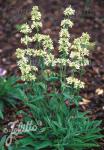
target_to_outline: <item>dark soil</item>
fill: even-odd
[[[20,47],[20,39],[21,35],[17,30],[15,25],[20,24],[27,21],[30,17],[30,12],[33,5],[38,5],[42,13],[42,17],[43,25],[42,32],[46,34],[50,34],[54,41],[55,46],[57,51],[58,32],[59,34],[60,26],[60,22],[63,17],[62,11],[63,13],[64,8],[71,4],[74,9],[75,7],[76,13],[77,14],[73,18],[75,25],[71,30],[70,32],[72,36],[72,38],[80,36],[82,32],[86,32],[90,33],[91,38],[96,44],[96,46],[89,57],[90,61],[91,61],[90,65],[85,68],[85,74],[82,80],[86,83],[86,87],[81,93],[83,100],[80,104],[84,110],[88,110],[92,116],[93,119],[98,119],[103,121],[102,124],[102,128],[104,128],[104,0],[79,0],[81,1],[75,0],[24,0],[26,1],[18,0],[0,0],[0,67],[7,70],[7,74],[11,75],[12,74],[17,74],[18,72],[18,68],[16,64],[16,60],[15,53],[16,48]],[[104,140],[102,139],[99,143],[103,146],[98,150],[104,150]],[[94,150],[96,149],[91,149]]]

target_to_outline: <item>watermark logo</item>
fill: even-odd
[[[8,134],[7,138],[6,139],[5,144],[8,148],[12,143],[14,139],[15,140],[18,135],[29,132],[36,132],[40,123],[41,124],[43,123],[40,121],[37,122],[39,123],[35,125],[34,126],[33,121],[28,121],[25,125],[23,122],[19,122],[17,119],[17,121],[11,122],[7,125],[11,127],[8,129],[9,128],[4,128],[3,133]]]

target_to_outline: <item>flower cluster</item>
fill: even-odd
[[[69,52],[69,49],[71,45],[70,41],[69,43],[70,35],[68,29],[73,27],[73,23],[69,18],[69,16],[74,14],[75,11],[71,8],[71,6],[67,8],[66,8],[65,12],[64,10],[65,19],[61,21],[61,30],[59,36],[60,36],[59,43],[59,51],[63,53],[63,55],[64,53],[66,57],[67,56]]]
[[[19,59],[21,59],[25,57],[25,51],[22,49],[18,48],[16,51],[16,57]]]
[[[64,19],[61,23],[61,27],[64,28],[70,28],[68,27],[72,28],[74,24],[73,23],[72,21],[68,19]]]
[[[81,37],[74,40],[74,41],[71,47],[72,50],[70,55],[71,61],[71,63],[69,65],[74,68],[77,69],[79,69],[83,67],[84,66],[88,65],[89,63],[88,59],[84,56],[88,56],[89,54],[89,50],[91,45],[90,40],[90,35],[89,37],[88,33],[83,33]]]
[[[52,66],[60,65],[63,66],[67,66],[65,65],[69,64],[70,59],[69,61],[69,59],[61,58],[57,58],[53,60],[55,61],[52,62]]]
[[[26,35],[22,38],[21,39],[21,43],[27,45],[31,42],[32,42],[31,36],[30,38],[28,35]]]
[[[87,58],[84,57],[89,55],[89,50],[91,45],[89,36],[87,33],[83,33],[81,37],[74,39],[73,43],[69,43],[70,38],[69,29],[73,26],[73,22],[70,19],[70,15],[74,15],[75,11],[70,6],[64,10],[65,19],[61,21],[61,29],[59,35],[59,57],[58,55],[57,59],[52,51],[54,49],[53,44],[53,42],[49,35],[39,34],[39,30],[42,25],[41,21],[41,14],[37,6],[34,6],[32,10],[31,15],[32,24],[28,25],[27,23],[22,25],[20,31],[20,32],[24,34],[24,35],[21,39],[21,43],[23,43],[27,47],[26,49],[22,49],[18,48],[16,51],[16,55],[19,60],[18,63],[20,69],[22,74],[22,79],[27,81],[36,80],[37,76],[37,72],[42,66],[46,67],[41,71],[45,72],[43,71],[48,68],[49,70],[49,67],[62,66],[64,71],[69,65],[71,67],[72,71],[75,70],[82,69],[82,67],[89,64],[89,62]],[[67,83],[69,84],[73,84],[75,88],[79,87],[83,88],[84,87],[84,83],[77,79],[73,77],[71,77],[67,78]],[[39,66],[37,64],[33,64],[33,59],[35,59],[36,57],[36,61],[43,63],[44,64]],[[33,30],[34,28],[36,32],[35,34],[30,34]],[[34,48],[30,48],[33,44]]]
[[[76,50],[77,51],[81,51],[86,48],[87,49],[89,49],[91,44],[89,40],[90,40],[90,37],[88,33],[82,33],[82,36],[79,38],[77,38],[74,40],[72,48]]]
[[[31,20],[34,21],[40,21],[41,17],[41,12],[40,14],[38,6],[33,6],[31,13]]]
[[[32,32],[32,31],[28,24],[27,23],[20,26],[20,32],[24,34],[27,34]]]
[[[41,43],[44,37],[44,35],[42,34],[36,33],[32,38],[33,43],[34,42],[37,42]]]
[[[39,10],[37,6],[35,6],[32,8],[31,17],[32,23],[31,28],[33,29],[37,29],[37,30],[42,27],[42,23],[40,22],[41,18],[41,12],[40,14]]]
[[[52,40],[51,39],[49,35],[47,35],[43,37],[43,42],[42,43],[44,50],[50,50],[54,49]]]
[[[53,56],[50,52],[53,48],[53,43],[49,35],[45,35],[37,33],[34,35],[32,36],[28,35],[32,32],[33,28],[34,30],[35,28],[38,33],[40,27],[42,27],[41,18],[41,14],[37,6],[35,6],[32,8],[31,17],[32,23],[31,25],[25,24],[21,25],[20,32],[24,34],[24,35],[21,39],[21,43],[26,45],[27,47],[27,49],[19,49],[19,47],[16,51],[16,55],[19,60],[18,63],[20,69],[22,74],[22,79],[25,80],[35,80],[36,78],[34,72],[38,71],[38,68],[34,65],[33,67],[31,61],[31,57],[40,57],[44,58],[44,64],[48,66],[49,65],[53,62],[54,58],[54,54]],[[37,43],[36,44],[36,48],[29,48],[29,46],[28,45],[33,42]],[[30,66],[29,64],[30,62]]]
[[[26,55],[26,51],[22,49],[18,48],[16,51],[16,55],[19,60],[18,63],[18,65],[20,69],[22,74],[21,78],[23,79],[21,80],[32,81],[30,80],[35,80],[36,78],[35,74],[32,73],[39,71],[37,70],[39,69],[35,66],[30,65],[28,59],[25,55]]]
[[[66,77],[67,83],[68,84],[75,86],[73,87],[77,89],[78,88],[84,88],[85,84],[85,83],[81,81],[76,78],[72,77],[68,77],[67,79]]]
[[[33,54],[34,57],[38,56],[36,57],[41,57],[45,58],[45,57],[47,54],[47,52],[42,50],[35,50]]]
[[[38,34],[36,34],[32,37],[32,41],[35,42],[37,42],[42,45],[44,50],[50,50],[54,49],[53,45],[53,41],[51,39],[49,35],[45,35],[37,33]]]
[[[60,38],[70,38],[70,36],[68,30],[66,28],[62,28],[60,32]]]
[[[48,66],[52,64],[53,61],[54,63],[54,59],[55,59],[53,54],[49,53],[51,54],[46,54],[44,61],[44,63],[47,67]]]
[[[75,9],[74,11],[70,5],[69,7],[65,9],[64,14],[64,15],[69,17],[70,16],[75,14]]]
[[[66,54],[67,56],[69,53],[69,48],[71,45],[68,38],[60,38],[59,43],[59,51]]]

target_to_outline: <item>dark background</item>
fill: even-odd
[[[58,35],[60,28],[60,24],[61,20],[63,17],[63,12],[64,8],[71,4],[74,9],[76,10],[76,14],[73,18],[74,23],[75,23],[74,27],[70,30],[70,32],[72,39],[81,35],[82,32],[87,32],[91,35],[91,40],[95,42],[96,44],[95,48],[94,49],[91,53],[89,57],[91,64],[85,68],[86,71],[83,80],[86,84],[86,88],[82,91],[81,92],[82,97],[83,95],[83,100],[81,104],[80,104],[84,110],[89,110],[90,113],[93,119],[99,119],[103,121],[102,124],[102,128],[104,128],[104,0],[0,0],[0,68],[5,69],[8,75],[13,74],[17,74],[18,72],[18,68],[16,64],[16,60],[15,53],[16,48],[20,47],[20,40],[21,34],[17,31],[16,27],[18,23],[19,24],[26,22],[30,17],[30,12],[33,5],[38,5],[42,14],[42,18],[43,26],[41,33],[42,32],[46,34],[50,34],[54,42],[55,46],[55,50],[57,51],[57,47]],[[99,150],[104,150],[104,140],[99,141],[102,145],[102,149],[100,148]]]

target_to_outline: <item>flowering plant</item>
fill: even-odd
[[[20,42],[26,45],[26,49],[22,49],[18,48],[16,51],[16,55],[19,59],[18,64],[20,68],[22,75],[22,79],[28,81],[33,81],[37,80],[37,76],[42,69],[43,73],[45,71],[49,68],[50,72],[53,72],[53,67],[54,69],[57,65],[61,70],[63,74],[63,69],[64,71],[64,75],[68,84],[72,84],[78,81],[77,79],[73,79],[73,81],[69,82],[71,78],[67,78],[66,76],[67,76],[66,68],[70,68],[74,73],[83,69],[83,67],[89,64],[89,60],[85,57],[89,55],[90,46],[94,45],[90,42],[90,37],[87,33],[83,33],[82,36],[76,39],[71,43],[70,42],[70,38],[69,29],[73,27],[73,23],[70,18],[71,15],[74,15],[75,11],[70,6],[64,11],[65,19],[61,21],[61,29],[59,35],[59,56],[57,57],[56,58],[53,52],[54,48],[52,40],[49,35],[44,35],[39,33],[39,30],[41,26],[42,28],[41,19],[41,15],[39,11],[37,6],[34,6],[32,10],[31,15],[32,24],[30,25],[26,23],[26,24],[21,25],[20,32],[24,35]],[[38,59],[38,62],[41,62],[41,66],[39,63],[38,65],[33,63],[33,59]],[[33,42],[34,43],[35,43],[34,47],[30,48]],[[33,30],[36,34],[30,35]],[[80,82],[83,84],[82,88],[84,87],[84,83]],[[73,78],[76,76],[72,74]],[[57,76],[57,73],[53,75]],[[41,76],[43,75],[42,73]],[[62,80],[63,82],[63,77]],[[80,88],[80,83],[79,86]]]
[[[37,6],[34,6],[31,13],[31,24],[24,24],[20,26],[20,31],[23,35],[20,42],[26,46],[25,50],[18,48],[16,51],[16,55],[18,59],[18,64],[21,71],[21,76],[22,80],[26,81],[25,84],[26,99],[24,100],[24,104],[30,108],[29,111],[32,115],[31,115],[34,122],[37,122],[37,120],[41,120],[42,124],[39,126],[39,130],[35,133],[27,133],[27,137],[21,140],[16,143],[20,147],[17,149],[21,149],[21,146],[26,148],[30,150],[48,149],[66,150],[69,149],[76,150],[80,150],[84,149],[99,146],[95,142],[95,140],[103,136],[99,134],[100,128],[98,127],[100,123],[99,121],[91,121],[86,115],[86,113],[81,113],[78,106],[81,99],[79,92],[82,87],[84,89],[85,83],[76,77],[79,72],[80,78],[83,74],[84,70],[84,66],[88,65],[89,61],[87,57],[89,55],[89,51],[93,45],[90,41],[90,37],[88,33],[83,33],[81,37],[77,38],[72,42],[70,42],[70,38],[69,29],[73,27],[74,23],[71,21],[70,16],[75,14],[75,12],[70,5],[64,12],[65,19],[61,21],[61,27],[59,35],[59,40],[58,57],[54,53],[54,48],[52,40],[49,35],[45,35],[38,32],[42,26],[41,19],[41,14]],[[26,143],[22,141],[29,141]],[[70,75],[68,71],[68,70],[70,70]]]

